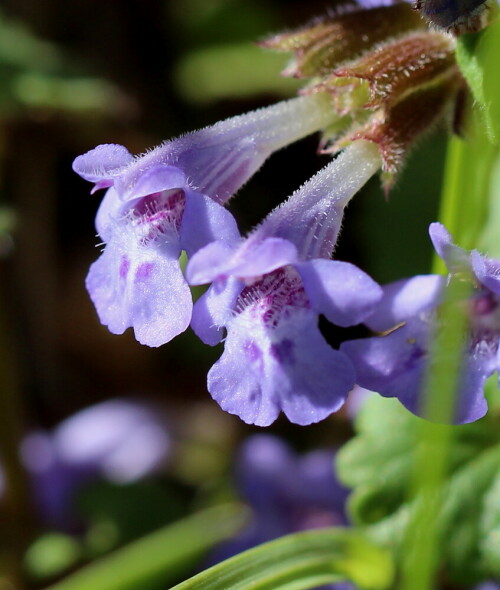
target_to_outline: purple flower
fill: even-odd
[[[73,168],[79,175],[95,184],[94,190],[108,188],[96,217],[97,230],[105,245],[102,255],[91,267],[87,279],[87,287],[101,321],[112,333],[121,334],[129,327],[133,327],[138,341],[149,346],[160,346],[185,330],[191,318],[192,299],[179,264],[179,255],[183,249],[190,255],[214,239],[230,241],[238,236],[235,220],[222,206],[250,177],[272,152],[331,123],[335,116],[325,95],[313,98],[301,97],[224,121],[212,126],[165,143],[145,155],[134,158],[123,146],[111,144],[99,146],[74,160]]]
[[[237,536],[219,547],[211,557],[212,562],[221,560],[260,544],[290,533],[317,528],[346,525],[345,503],[349,490],[341,485],[335,477],[334,468],[335,451],[324,449],[315,451],[298,456],[282,439],[269,435],[255,435],[246,439],[240,448],[234,460],[235,470],[235,485],[239,493],[252,509],[252,523]],[[339,589],[344,586],[334,586]]]
[[[245,240],[236,244],[214,242],[198,252],[191,260],[186,272],[191,284],[214,283],[195,305],[192,327],[204,342],[213,345],[222,340],[223,328],[227,330],[224,353],[208,374],[208,390],[224,410],[237,415],[246,422],[262,426],[270,425],[282,410],[293,423],[305,425],[322,420],[341,406],[355,379],[354,371],[347,357],[327,344],[317,327],[320,313],[339,326],[348,326],[358,323],[370,314],[381,295],[381,289],[365,273],[349,263],[331,260],[330,256],[338,235],[345,205],[355,193],[380,167],[380,159],[376,147],[363,141],[354,144],[295,193],[282,205],[270,213],[257,229]]]
[[[166,461],[170,450],[170,439],[164,420],[153,408],[127,400],[114,399],[86,408],[64,420],[50,433],[40,431],[31,433],[24,438],[21,448],[21,456],[33,489],[33,496],[41,516],[47,525],[68,528],[75,520],[71,510],[78,490],[94,479],[101,478],[118,483],[133,482],[162,467]]]
[[[379,307],[364,323],[377,332],[391,332],[384,336],[346,342],[342,344],[341,351],[348,355],[355,367],[360,385],[388,397],[397,397],[411,412],[421,415],[421,395],[425,374],[429,359],[429,345],[439,325],[436,312],[442,300],[447,281],[445,276],[427,275],[398,281],[390,284],[384,288],[384,296]],[[468,252],[453,244],[451,236],[441,224],[435,223],[430,225],[430,235],[436,250],[447,266],[451,276],[471,281],[471,296],[465,301],[459,301],[458,305],[465,305],[468,312],[468,333],[464,335],[465,347],[457,395],[454,422],[461,424],[478,420],[487,412],[487,406],[483,391],[486,379],[500,368],[499,351],[500,325],[500,261],[487,258],[476,251]]]

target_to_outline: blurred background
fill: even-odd
[[[1,0],[0,7],[0,433],[2,451],[0,481],[0,589],[45,586],[82,564],[195,510],[239,495],[233,483],[233,455],[247,437],[263,431],[222,412],[206,391],[206,372],[222,351],[204,346],[189,331],[159,350],[140,346],[129,332],[115,337],[100,325],[83,283],[89,266],[97,256],[94,217],[102,194],[89,195],[90,186],[70,170],[73,158],[101,143],[119,143],[138,154],[163,140],[293,95],[300,82],[279,77],[288,57],[262,50],[254,42],[325,13],[334,3],[316,0],[72,0]],[[417,149],[387,200],[375,178],[349,208],[336,257],[357,263],[381,283],[429,270],[431,253],[426,226],[437,217],[445,141],[438,131]],[[247,230],[328,161],[316,153],[318,138],[313,136],[274,155],[230,204],[243,231]],[[345,410],[318,425],[302,428],[280,419],[267,432],[280,437],[298,452],[337,447],[352,434]],[[325,331],[335,343],[346,336],[332,333],[325,324]]]

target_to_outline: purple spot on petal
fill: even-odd
[[[270,348],[270,352],[271,356],[275,358],[279,363],[284,364],[294,364],[295,362],[294,348],[295,348],[293,341],[289,339],[285,339],[278,343],[272,344]]]
[[[254,341],[247,341],[244,346],[244,350],[246,358],[251,362],[254,362],[258,360],[262,357],[262,352],[261,350]]]
[[[404,364],[404,370],[410,370],[417,367],[422,358],[426,356],[426,351],[422,347],[418,345],[413,341],[409,339],[408,344],[413,347],[410,354],[406,360]]]
[[[124,280],[126,279],[130,266],[130,260],[126,257],[128,256],[122,256],[120,265],[119,270],[119,277]]]
[[[243,348],[245,356],[248,362],[255,366],[259,372],[263,373],[263,355],[262,351],[257,344],[253,341],[248,341],[244,344]]]
[[[258,402],[261,396],[260,394],[260,390],[256,389],[255,389],[253,390],[252,390],[248,398],[248,401],[253,404],[254,403]]]
[[[490,314],[495,311],[498,306],[498,301],[496,297],[491,293],[481,293],[481,295],[472,299],[471,303],[472,311],[473,315],[478,316]]]
[[[154,264],[152,263],[146,262],[148,263],[141,263],[137,269],[135,277],[136,281],[140,281],[148,279],[150,276],[154,266]]]

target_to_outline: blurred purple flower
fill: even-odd
[[[36,432],[25,437],[21,449],[21,455],[33,488],[34,499],[43,519],[47,524],[64,528],[74,520],[71,513],[72,503],[78,490],[87,483],[99,478],[118,483],[127,483],[135,481],[160,468],[167,459],[170,447],[170,439],[165,422],[155,409],[130,401],[115,399],[89,407],[71,416],[59,424],[52,433]]]
[[[299,456],[283,441],[275,436],[259,434],[250,437],[245,440],[235,458],[235,485],[240,495],[249,505],[252,511],[252,524],[238,536],[220,546],[211,557],[213,562],[217,562],[255,546],[290,533],[317,528],[346,525],[345,503],[349,490],[341,485],[337,480],[334,473],[334,460],[335,454],[333,450],[318,450]],[[337,590],[349,590],[351,585],[343,583],[328,587]]]
[[[247,423],[268,426],[283,411],[291,422],[304,425],[322,420],[341,406],[355,379],[354,371],[347,357],[327,344],[318,328],[318,315],[323,314],[339,327],[357,324],[370,314],[381,295],[381,289],[371,278],[351,264],[330,259],[340,228],[344,208],[351,198],[380,167],[378,150],[371,143],[359,142],[351,146],[270,214],[246,240],[231,244],[217,241],[200,250],[191,260],[187,268],[187,276],[190,284],[214,283],[197,302],[193,314],[192,327],[203,341],[211,345],[218,344],[227,328],[224,353],[208,374],[208,390],[224,410],[237,415]]]
[[[493,581],[487,581],[482,583],[477,586],[475,586],[474,590],[500,590],[500,583]]]
[[[427,353],[435,330],[440,328],[436,318],[436,311],[442,300],[446,283],[446,277],[435,275],[426,275],[398,281],[385,287],[383,300],[377,309],[364,323],[377,332],[393,331],[384,336],[344,342],[340,348],[352,361],[357,371],[359,384],[388,397],[396,397],[411,411],[417,414],[421,412],[420,406],[422,385],[429,358]],[[459,277],[463,280],[471,281],[471,294],[468,300],[457,303],[467,305],[469,325],[469,331],[464,337],[466,344],[459,384],[454,423],[468,423],[479,419],[487,412],[487,405],[483,392],[485,380],[500,368],[499,350],[500,328],[500,261],[488,258],[476,251],[468,252],[453,244],[451,236],[441,224],[435,223],[430,225],[430,235],[437,253],[445,261],[451,277]]]
[[[222,207],[274,151],[328,125],[335,116],[327,98],[319,95],[315,97],[301,97],[224,121],[165,143],[150,152],[135,158],[121,145],[101,145],[76,159],[72,167],[80,176],[95,184],[94,190],[108,188],[96,217],[97,230],[105,245],[102,255],[91,267],[87,279],[87,287],[101,321],[112,333],[121,334],[129,327],[133,327],[137,341],[150,346],[160,346],[185,330],[191,320],[192,298],[179,264],[180,253],[184,249],[189,256],[215,239],[231,242],[238,238],[236,223],[231,214]]]

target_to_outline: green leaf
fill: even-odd
[[[332,528],[304,532],[286,536],[251,549],[222,562],[176,586],[173,590],[297,590],[315,587],[348,579],[364,590],[382,590],[389,587],[393,578],[393,567],[388,553],[373,545],[353,530]]]
[[[71,576],[52,586],[48,590],[144,590],[151,587],[165,587],[166,583],[176,579],[212,546],[235,533],[246,520],[247,512],[240,505],[224,505],[203,511],[152,533],[83,568]]]
[[[395,399],[389,400],[376,395],[366,401],[357,418],[356,427],[360,434],[341,448],[337,454],[336,460],[337,474],[343,483],[354,490],[349,499],[349,509],[353,522],[357,524],[370,524],[378,521],[391,514],[404,501],[410,466],[408,457],[413,445],[413,435],[416,419]],[[391,432],[391,436],[386,436],[387,432]]]
[[[500,552],[500,495],[490,491],[500,468],[500,445],[499,412],[492,407],[487,417],[472,424],[446,427],[425,422],[406,411],[398,401],[375,396],[365,402],[359,413],[355,424],[357,435],[337,453],[337,470],[342,480],[353,489],[348,508],[355,523],[365,526],[365,534],[375,542],[392,550],[394,561],[401,561],[408,553],[405,537],[408,522],[426,510],[423,497],[410,501],[405,493],[409,486],[411,460],[422,443],[416,437],[419,428],[425,426],[438,434],[443,429],[453,429],[454,443],[450,450],[448,472],[437,500],[437,509],[433,517],[438,530],[436,555],[441,555],[440,565],[451,579],[472,584],[486,576],[498,575],[499,566],[493,566]],[[498,398],[496,376],[489,384]],[[436,448],[431,448],[428,460],[432,463]]]

